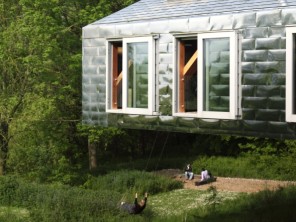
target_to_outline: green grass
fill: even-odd
[[[0,177],[0,221],[9,222],[19,221],[30,222],[50,222],[55,221],[64,222],[87,222],[108,221],[113,222],[121,221],[126,222],[159,221],[163,222],[182,221],[232,221],[259,221],[281,221],[288,221],[292,218],[296,218],[296,187],[280,188],[276,191],[265,191],[253,194],[243,194],[232,192],[218,192],[213,186],[207,191],[181,189],[183,184],[174,180],[141,170],[136,170],[132,168],[118,170],[106,171],[104,175],[90,176],[83,176],[88,179],[80,187],[75,187],[60,185],[48,185],[26,182],[17,177],[9,176]],[[295,170],[290,159],[280,158],[276,162],[273,157],[245,158],[234,159],[222,157],[202,157],[193,162],[196,169],[202,166],[208,167],[215,175],[247,177],[253,174],[258,178],[263,177],[265,172],[267,178],[280,172],[282,173],[281,179],[287,178],[287,175],[292,176]],[[142,196],[145,191],[149,193],[147,208],[139,215],[128,215],[118,209],[120,201],[133,201],[135,192]]]
[[[294,157],[288,156],[284,156],[280,157],[274,156],[255,155],[253,156],[247,156],[234,158],[230,157],[218,157],[214,156],[210,157],[202,156],[197,158],[193,163],[193,168],[194,172],[200,172],[202,167],[204,167],[208,169],[216,176],[238,177],[245,178],[270,179],[281,180],[296,180],[296,162]]]
[[[8,222],[10,221],[19,222],[29,221],[30,217],[30,212],[26,208],[10,207],[0,207],[0,221],[3,222],[7,221]]]
[[[210,204],[209,199],[213,194],[209,191],[191,190],[187,189],[180,189],[169,192],[160,194],[153,196],[149,199],[149,206],[154,214],[155,216],[164,218],[170,216],[168,217],[175,216],[184,215],[188,214],[192,210],[198,208],[205,208]],[[223,201],[237,198],[239,195],[239,193],[229,192],[222,192],[217,195],[216,199],[219,200],[219,203],[223,202]]]
[[[155,174],[142,171],[130,170],[121,170],[119,171],[112,171],[105,175],[97,177],[93,177],[91,176],[83,186],[83,187],[87,189],[98,190],[112,190],[120,193],[123,195],[128,195],[133,197],[136,192],[143,194],[147,192],[150,194],[155,194],[157,193],[170,191],[176,189],[184,187],[181,182],[169,179],[166,177],[160,176]]]

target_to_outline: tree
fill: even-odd
[[[25,111],[34,107],[35,98],[44,98],[43,100],[52,112],[45,117],[42,121],[55,120],[63,120],[67,114],[66,119],[77,119],[80,107],[80,97],[76,98],[79,93],[80,68],[79,63],[80,51],[77,57],[77,52],[81,45],[74,40],[80,40],[75,31],[68,23],[67,16],[63,17],[61,13],[65,7],[56,1],[23,0],[9,2],[5,1],[5,12],[1,18],[1,27],[5,27],[1,31],[2,40],[0,44],[1,73],[0,80],[1,84],[0,99],[0,142],[1,146],[0,165],[0,174],[4,174],[6,170],[7,155],[9,150],[9,141],[14,137],[13,133],[19,133],[17,130],[11,131],[11,126],[20,118],[24,119],[23,112],[27,114],[25,121],[29,122],[36,121],[40,121],[40,119],[34,115],[35,111],[34,109],[32,115]],[[71,8],[73,15],[75,9]],[[74,125],[71,121],[68,125]],[[68,77],[72,74],[72,78]]]
[[[84,1],[76,0],[71,1],[63,0],[50,0],[46,1],[40,0],[0,0],[0,31],[1,35],[0,48],[0,73],[0,162],[0,174],[4,174],[8,165],[11,170],[22,173],[32,171],[38,172],[52,178],[61,173],[61,165],[65,166],[65,171],[76,165],[75,169],[81,167],[79,162],[87,150],[84,139],[77,134],[77,125],[80,121],[81,111],[81,28],[86,25],[126,6],[134,2],[133,0],[118,0],[114,1],[100,0],[88,0]]]

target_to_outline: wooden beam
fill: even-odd
[[[116,80],[116,86],[119,86],[117,85],[121,82],[122,78],[122,74],[123,76],[122,71],[118,76]]]
[[[121,70],[121,72],[118,76],[116,80],[116,85],[117,85],[121,82],[122,78],[122,74],[123,76],[122,72]],[[128,68],[130,68],[133,63],[132,60],[129,60],[128,64]]]
[[[178,98],[179,96],[178,105],[178,112],[185,112],[185,86],[184,75],[185,57],[185,46],[184,42],[180,41],[179,42],[179,82],[178,80],[179,84]]]
[[[119,72],[118,67],[118,48],[122,48],[120,47],[115,46],[117,45],[112,45],[112,80],[113,78],[112,85],[112,109],[116,109],[118,108],[117,99],[118,89],[117,85],[118,73]]]
[[[195,73],[196,71],[197,73],[197,62],[198,52],[196,49],[196,51],[192,56],[185,66],[184,69],[183,73],[184,77],[186,75],[191,75]]]

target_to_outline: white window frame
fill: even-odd
[[[122,42],[122,39],[115,39],[117,40],[112,40],[106,41],[106,83],[106,112],[111,113],[121,113],[123,112],[122,109],[113,109],[112,106],[113,84],[112,80],[113,81],[114,81],[112,77],[113,73],[113,52],[112,48],[114,43],[117,42]]]
[[[293,48],[295,47],[293,40],[293,35],[296,35],[296,27],[287,27],[286,30],[286,122],[296,122],[296,113],[293,113],[293,107],[295,104],[293,97],[293,90],[296,86],[293,84],[295,77],[294,71],[295,73],[294,67],[296,64],[293,64],[294,56]]]
[[[179,112],[179,67],[179,41],[185,38],[195,38],[197,42],[197,34],[193,35],[194,34],[189,34],[187,35],[176,36],[173,41],[174,46],[173,57],[174,58],[173,63],[174,70],[173,77],[174,88],[173,93],[173,116],[188,117],[197,117],[197,112]],[[198,47],[197,45],[197,49],[199,53]]]
[[[229,38],[230,46],[230,53],[229,88],[229,112],[204,111],[203,110],[204,100],[203,102],[204,83],[203,85],[204,79],[204,71],[203,67],[204,59],[204,53],[199,53],[198,66],[198,117],[204,118],[227,119],[235,119],[239,113],[237,113],[238,107],[238,74],[237,63],[238,53],[237,46],[238,40],[236,32],[221,32],[219,33],[206,33],[198,35],[198,47],[200,52],[204,52],[203,41],[204,39],[223,38]]]
[[[239,37],[237,33],[233,31],[226,32],[204,33],[196,34],[198,43],[197,46],[198,52],[197,67],[197,79],[198,83],[197,96],[197,113],[183,112],[178,112],[178,74],[179,70],[178,69],[179,57],[177,51],[179,38],[177,36],[174,41],[175,50],[174,61],[174,77],[173,110],[173,116],[190,117],[200,118],[223,119],[236,119],[240,117],[240,92],[239,94],[240,86],[240,82],[239,80],[240,74],[238,70],[238,64],[239,50],[238,45]],[[230,46],[230,57],[229,90],[229,112],[203,111],[203,107],[204,103],[203,98],[204,87],[203,83],[204,77],[204,71],[203,67],[204,59],[204,53],[203,40],[212,38],[229,38]]]
[[[154,37],[151,36],[147,37],[125,38],[122,39],[122,82],[122,109],[113,109],[111,104],[112,100],[112,83],[111,79],[112,71],[112,41],[107,41],[107,61],[106,90],[106,112],[111,113],[137,114],[142,115],[153,115],[155,107],[155,95],[154,97],[155,91],[155,42]],[[127,76],[128,76],[127,46],[128,43],[136,43],[139,42],[148,42],[148,108],[131,108],[127,106],[128,88]]]

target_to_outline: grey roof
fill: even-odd
[[[133,4],[94,23],[95,24],[117,23],[126,22],[149,20],[162,19],[166,19],[178,17],[199,16],[203,16],[216,14],[237,13],[237,12],[266,10],[284,8],[296,6],[296,0],[141,0]]]

